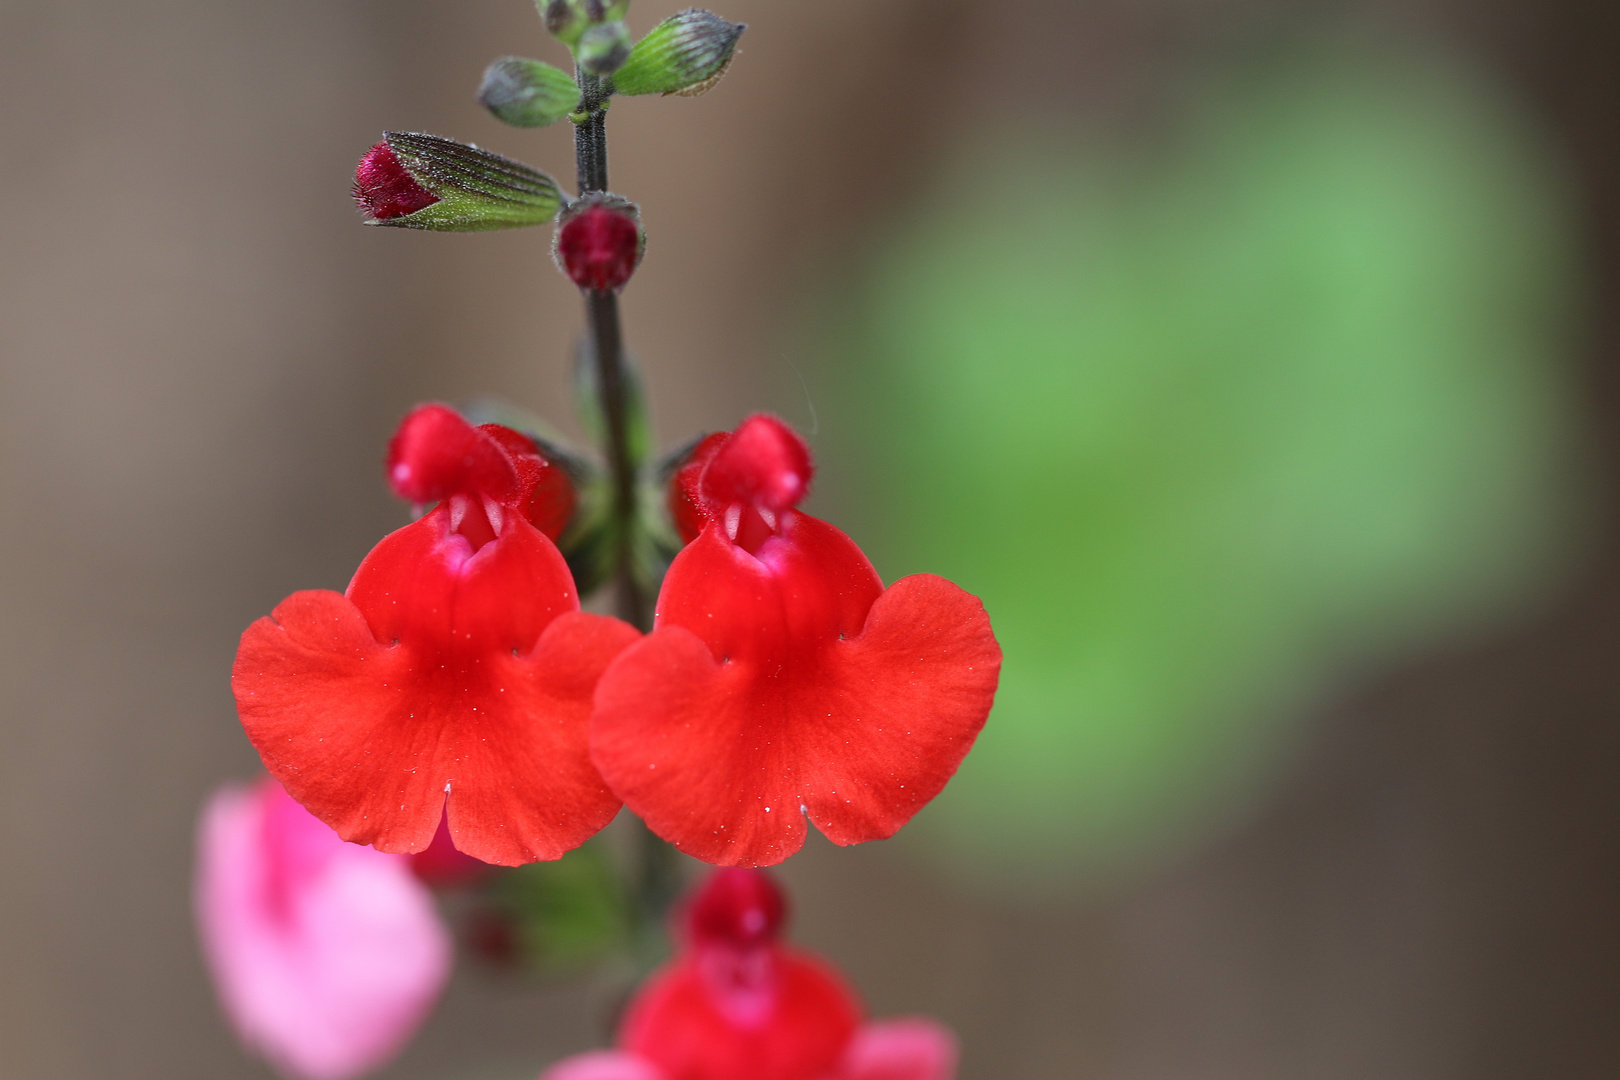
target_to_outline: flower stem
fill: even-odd
[[[652,628],[648,600],[635,572],[634,550],[637,521],[637,462],[632,459],[629,430],[629,375],[625,360],[617,294],[610,291],[586,290],[585,295],[587,321],[604,417],[613,502],[614,584],[616,614],[645,633]],[[581,109],[587,117],[576,125],[576,155],[579,195],[607,190],[607,150],[605,128],[605,97],[601,78],[579,71],[578,77],[582,93]]]
[[[614,590],[616,614],[645,633],[653,628],[649,600],[635,572],[636,531],[639,527],[637,500],[637,466],[630,443],[629,414],[630,374],[624,352],[617,293],[587,289],[584,294],[591,352],[596,367],[613,495]],[[643,959],[656,958],[663,920],[680,887],[680,873],[674,849],[643,825],[638,840],[638,867],[633,887],[633,903]],[[606,96],[601,78],[579,70],[577,76],[582,95],[581,110],[587,115],[575,127],[578,194],[607,191]]]
[[[576,75],[581,91],[580,111],[585,114],[585,119],[576,124],[576,162],[579,195],[607,190],[607,156],[605,126],[606,105],[608,100],[601,78],[576,69]]]

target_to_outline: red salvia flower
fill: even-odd
[[[363,561],[345,594],[311,590],[294,594],[245,632],[236,659],[232,681],[243,726],[272,774],[307,808],[347,839],[393,853],[427,849],[443,816],[456,848],[485,861],[509,865],[560,856],[606,825],[620,806],[588,759],[587,732],[592,690],[603,668],[638,634],[619,620],[581,613],[570,571],[551,539],[566,523],[575,498],[565,475],[519,433],[493,424],[475,428],[446,406],[428,404],[407,417],[390,447],[388,475],[397,493],[414,502],[439,501],[436,509],[382,540]]]
[[[358,164],[351,192],[360,208],[373,220],[384,221],[414,213],[440,201],[438,197],[421,185],[402,165],[394,151],[385,140],[373,146]]]
[[[781,944],[786,905],[778,888],[762,871],[728,868],[713,874],[683,913],[677,958],[649,979],[631,1001],[618,1035],[619,1050],[578,1055],[548,1069],[540,1080],[951,1080],[956,1071],[955,1037],[936,1021],[914,1018],[863,1023],[859,1002],[834,970],[819,959]]]
[[[839,1063],[860,1022],[860,1005],[839,976],[822,961],[779,942],[785,906],[778,888],[758,871],[734,869],[717,872],[687,910],[685,941],[677,959],[642,988],[626,1014],[619,1041],[623,1049],[656,1064],[666,1080],[821,1080]]]
[[[706,439],[674,479],[671,508],[689,543],[675,558],[658,598],[656,630],[615,660],[598,686],[591,728],[591,756],[610,785],[653,830],[688,854],[721,865],[771,865],[801,848],[808,818],[838,844],[889,837],[942,789],[966,754],[990,710],[999,674],[1000,651],[980,601],[939,576],[916,574],[886,589],[863,553],[839,530],[794,508],[808,491],[813,466],[803,441],[779,419],[755,415],[728,437]]]

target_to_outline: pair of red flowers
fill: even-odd
[[[673,480],[670,503],[686,546],[672,562],[658,599],[655,630],[645,636],[619,620],[582,612],[569,567],[554,543],[574,512],[575,494],[566,474],[517,431],[495,425],[473,426],[444,405],[427,405],[407,416],[390,446],[387,475],[400,497],[436,508],[382,540],[362,562],[346,592],[297,592],[245,631],[232,675],[239,715],[267,767],[294,797],[346,839],[392,852],[421,851],[445,817],[456,847],[487,862],[511,865],[558,857],[606,826],[623,803],[680,850],[715,864],[770,865],[802,847],[806,816],[840,845],[890,836],[945,786],[991,709],[1001,655],[980,602],[942,578],[917,574],[887,588],[848,536],[795,508],[808,492],[812,466],[804,442],[781,421],[762,415],[702,442]]]

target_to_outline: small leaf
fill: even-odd
[[[614,92],[629,95],[658,94],[692,96],[706,92],[723,76],[733,57],[737,41],[746,28],[745,24],[729,22],[707,11],[689,9],[673,16],[650,32],[638,43],[613,77]]]
[[[580,100],[580,91],[572,76],[549,64],[521,57],[503,57],[492,63],[486,70],[478,95],[480,102],[498,119],[517,127],[541,127],[557,122],[576,110]]]

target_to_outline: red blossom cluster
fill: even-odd
[[[386,473],[397,495],[435,508],[382,540],[363,561],[346,592],[297,592],[244,633],[232,677],[241,721],[268,769],[291,794],[344,838],[388,852],[424,851],[444,820],[456,848],[487,862],[509,865],[559,857],[608,824],[623,803],[675,847],[714,864],[758,866],[778,863],[803,846],[807,818],[839,845],[889,837],[943,788],[990,712],[1001,655],[980,602],[942,578],[916,574],[886,588],[859,548],[838,529],[796,509],[810,488],[809,448],[785,423],[765,415],[703,441],[674,475],[668,501],[685,542],[662,581],[654,630],[645,636],[621,620],[582,612],[570,568],[556,545],[576,506],[569,478],[529,437],[499,425],[473,426],[447,406],[427,404],[406,417],[391,445]]]
[[[782,421],[762,414],[699,441],[655,471],[643,468],[645,422],[619,324],[618,300],[646,251],[640,208],[608,189],[605,112],[614,95],[698,95],[726,72],[744,27],[695,8],[673,15],[634,43],[624,22],[628,0],[544,0],[545,28],[570,50],[574,74],[536,60],[505,56],[489,67],[479,99],[501,121],[528,128],[569,119],[575,130],[578,197],[567,197],[550,175],[471,144],[421,132],[390,131],[359,162],[352,191],[369,224],[450,233],[554,225],[553,257],[585,300],[583,419],[601,440],[595,464],[501,424],[475,424],[446,405],[422,405],[404,419],[387,449],[387,483],[420,515],[372,548],[344,591],[297,591],[243,633],[231,677],[241,723],[272,777],[249,792],[226,790],[210,804],[199,840],[198,912],[206,954],[237,1032],[291,1078],[351,1080],[397,1052],[444,986],[450,937],[425,888],[463,891],[445,910],[515,931],[513,875],[491,869],[562,858],[628,808],[668,845],[647,838],[633,888],[581,893],[622,944],[660,921],[674,893],[670,846],[721,867],[680,917],[676,958],[641,987],[623,1018],[618,1048],[558,1064],[544,1080],[951,1080],[955,1040],[931,1020],[867,1022],[857,999],[828,964],[781,942],[786,903],[759,867],[781,863],[804,845],[809,821],[840,846],[891,836],[943,789],[972,745],[992,706],[1002,656],[981,603],[947,580],[922,573],[887,586],[848,535],[801,510],[815,472],[807,444]],[[620,618],[581,611],[581,592],[612,579]],[[661,499],[645,497],[653,475],[669,477]],[[557,879],[597,856],[582,852]]]

